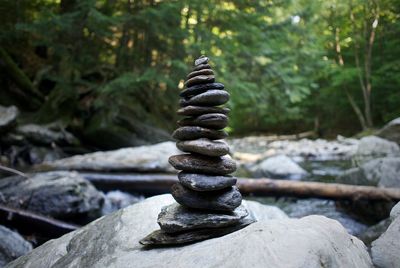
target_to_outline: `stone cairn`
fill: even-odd
[[[187,117],[177,122],[180,127],[172,135],[177,141],[177,148],[186,153],[169,157],[170,164],[176,169],[180,171],[178,175],[179,182],[172,186],[172,195],[177,202],[163,208],[158,217],[158,223],[162,229],[152,233],[139,242],[144,245],[155,246],[172,245],[190,243],[224,235],[240,229],[255,221],[241,203],[242,197],[236,185],[236,178],[228,175],[236,170],[236,163],[228,156],[229,148],[226,142],[221,140],[229,135],[223,129],[227,126],[229,109],[220,107],[228,101],[230,96],[221,83],[216,83],[214,73],[209,64],[209,58],[202,56],[196,60],[193,70],[187,77],[185,84],[186,88],[181,93],[180,108],[177,113]]]

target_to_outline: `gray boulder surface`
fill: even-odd
[[[0,106],[0,133],[6,132],[16,125],[16,121],[19,114],[19,111],[17,107],[13,106],[8,107]]]
[[[156,220],[161,208],[174,202],[170,194],[153,197],[104,217],[76,231],[70,233],[56,240],[52,240],[37,248],[30,253],[10,263],[7,267],[137,267],[245,267],[359,267],[372,267],[372,263],[364,245],[361,241],[350,235],[346,231],[338,222],[322,216],[310,216],[299,219],[288,219],[282,213],[280,218],[267,217],[271,208],[255,202],[245,202],[252,213],[260,220],[239,231],[217,238],[179,247],[159,248],[146,250],[139,244],[139,240],[155,230],[159,229]],[[272,215],[277,215],[274,207]]]
[[[400,145],[400,118],[397,118],[391,121],[387,124],[378,132],[378,136],[391,141],[395,142]]]
[[[353,160],[358,164],[362,164],[376,158],[383,157],[393,157],[400,156],[400,149],[399,145],[394,142],[375,136],[368,136],[361,138],[358,144],[357,148],[353,157]]]
[[[295,162],[292,159],[285,155],[277,155],[268,158],[257,164],[251,167],[250,170],[256,177],[263,177],[282,178],[299,179],[304,176],[308,175],[308,172],[302,168]]]
[[[6,205],[14,208],[18,208],[57,218],[70,218],[86,214],[96,213],[100,211],[104,201],[103,194],[97,190],[92,184],[84,179],[77,172],[50,172],[46,173],[38,173],[29,175],[28,178],[17,176],[8,177],[0,180],[0,191],[1,195],[0,204]]]
[[[0,226],[0,267],[2,267],[13,260],[21,256],[26,254],[32,250],[32,245],[21,236],[17,233],[1,225]]]

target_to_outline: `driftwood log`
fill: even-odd
[[[361,199],[370,200],[387,200],[400,201],[400,188],[381,188],[370,186],[361,186],[331,183],[312,182],[304,181],[278,180],[265,178],[254,179],[244,178],[239,178],[237,184],[240,190],[243,195],[265,196],[287,196],[301,198],[319,198],[335,200],[357,200]],[[128,175],[114,174],[105,174],[81,173],[82,176],[92,182],[98,188],[104,190],[115,190],[115,189],[152,195],[169,192],[171,186],[178,181],[177,175],[155,174],[132,174]]]

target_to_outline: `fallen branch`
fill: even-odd
[[[318,198],[336,200],[355,200],[359,199],[372,200],[387,200],[400,201],[400,188],[381,188],[370,186],[346,185],[347,184],[328,183],[301,181],[279,180],[264,178],[257,179],[239,178],[237,184],[240,190],[243,195],[266,196],[288,196],[302,198]],[[134,174],[130,175],[108,174],[81,173],[82,176],[92,182],[98,188],[104,190],[114,190],[116,189],[146,194],[153,194],[168,193],[172,185],[178,181],[177,175],[151,174]]]
[[[0,165],[0,170],[3,171],[14,174],[15,175],[21,176],[27,178],[27,175],[22,172],[19,171],[11,168]]]

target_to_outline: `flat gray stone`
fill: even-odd
[[[194,96],[189,99],[181,99],[180,102],[181,107],[182,107],[190,105],[207,106],[216,106],[224,104],[229,101],[230,95],[230,94],[224,90],[209,90],[205,92]]]
[[[197,76],[202,75],[214,75],[214,73],[212,69],[211,68],[209,69],[203,69],[195,71],[193,71],[187,75],[187,79],[190,79]]]
[[[171,193],[176,201],[180,204],[189,208],[204,209],[210,210],[225,211],[232,211],[240,205],[242,200],[242,197],[237,187],[235,186],[221,190],[217,191],[204,192],[194,191],[184,187],[179,183],[175,183],[171,188]]]
[[[186,187],[196,191],[212,191],[219,190],[233,186],[236,184],[237,180],[236,178],[229,176],[214,176],[202,174],[179,172],[178,176],[180,183]]]
[[[192,209],[182,206],[177,203],[174,203],[170,205],[162,208],[161,212],[158,216],[158,223],[160,226],[161,230],[167,233],[173,233],[196,229],[209,228],[217,228],[224,227],[236,224],[249,214],[247,210],[243,205],[238,207],[232,212],[221,213],[221,212],[214,213],[204,210]]]
[[[199,138],[201,139],[182,141],[177,142],[176,145],[178,149],[184,152],[189,152],[196,153],[209,156],[221,156],[225,155],[229,153],[229,147],[227,143],[225,141],[221,140],[212,140],[205,138]]]
[[[189,97],[191,96],[200,94],[212,89],[215,90],[224,90],[224,85],[221,83],[208,83],[204,84],[201,84],[192,86],[187,88],[182,91],[181,90],[180,96],[183,97]]]
[[[198,173],[212,174],[221,175],[226,175],[232,173],[236,170],[236,164],[234,160],[227,156],[217,157],[204,156],[200,155],[186,154],[180,155],[174,155],[169,158],[169,162],[175,169],[189,172]]]
[[[195,117],[191,117],[185,118],[179,121],[178,120],[178,125],[183,126],[198,126],[213,129],[221,129],[225,128],[228,124],[228,118],[226,115],[217,113],[211,113],[209,114],[205,114]]]
[[[205,56],[200,56],[199,58],[195,60],[195,66],[202,65],[200,64],[205,64],[209,62],[209,58]]]
[[[198,75],[200,76],[196,76],[189,79],[185,82],[185,86],[188,87],[199,84],[212,83],[215,81],[215,76],[213,75]]]
[[[226,132],[222,130],[214,130],[206,128],[204,128],[196,126],[184,126],[186,127],[181,127],[175,130],[172,135],[173,138],[179,140],[192,140],[202,138],[207,138],[213,140],[222,139],[227,137],[228,136],[227,132]]]
[[[229,108],[214,107],[194,106],[185,106],[187,107],[180,108],[177,112],[178,115],[189,116],[195,116],[210,113],[216,113],[225,114],[225,115],[229,114],[230,110]]]

